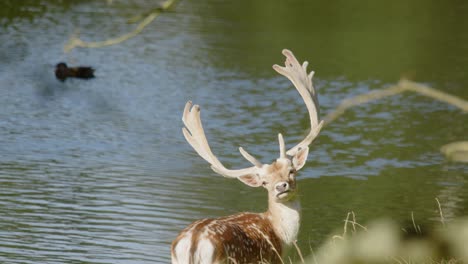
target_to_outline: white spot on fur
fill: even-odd
[[[214,247],[210,240],[206,238],[204,238],[199,241],[198,246],[194,254],[194,263],[205,264],[210,264],[214,262]]]
[[[177,244],[174,250],[175,256],[172,256],[172,263],[175,264],[189,263],[190,258],[190,254],[191,240],[192,235],[191,233],[187,233]]]

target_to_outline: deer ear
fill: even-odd
[[[293,157],[292,161],[294,169],[299,170],[304,166],[307,160],[309,149],[310,148],[306,147],[304,148],[298,150],[298,151]]]
[[[252,187],[258,187],[262,185],[262,182],[259,175],[255,174],[246,174],[248,175],[244,175],[237,178],[245,184]]]

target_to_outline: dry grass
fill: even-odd
[[[447,224],[439,201],[436,197],[440,218],[441,227],[430,230],[426,230],[416,223],[413,212],[411,212],[411,226],[405,227],[400,227],[390,220],[383,219],[372,222],[367,227],[357,222],[356,215],[353,211],[349,212],[344,220],[343,231],[339,234],[332,235],[317,251],[310,247],[311,254],[305,259],[295,240],[293,244],[301,264],[381,264],[385,263],[408,264],[447,264],[468,263],[468,219],[453,221]],[[290,257],[287,261],[280,259],[282,264],[287,263],[294,264]],[[230,263],[238,264],[235,260],[230,259]],[[267,261],[260,264],[269,264]]]
[[[412,224],[407,227],[398,226],[395,222],[387,219],[382,219],[371,222],[367,227],[358,223],[354,212],[349,212],[345,219],[342,233],[338,235],[332,235],[329,240],[322,245],[318,251],[314,252],[302,263],[311,264],[342,264],[391,263],[406,264],[435,263],[439,264],[446,263],[468,263],[468,220],[455,220],[447,223],[438,199],[436,199],[438,206],[440,218],[440,227],[425,229],[417,224],[411,212]]]
[[[447,222],[438,199],[436,197],[440,218],[440,226],[429,230],[417,224],[412,211],[411,214],[411,225],[404,227],[399,226],[394,222],[387,219],[382,219],[371,222],[366,226],[358,223],[355,212],[348,212],[342,230],[339,234],[332,235],[317,251],[310,247],[311,254],[305,258],[296,242],[292,243],[302,264],[381,264],[385,263],[408,264],[449,264],[468,263],[468,219]],[[294,262],[290,259],[281,259],[282,264],[286,263],[293,264]],[[238,263],[231,259],[229,263]],[[262,262],[262,264],[268,264],[268,262]]]
[[[387,219],[382,219],[371,222],[367,227],[358,223],[354,212],[349,212],[344,220],[343,232],[333,235],[316,251],[310,246],[311,254],[305,258],[295,240],[293,244],[301,264],[382,264],[386,263],[405,264],[451,264],[468,263],[468,219],[455,220],[447,222],[438,199],[436,197],[440,218],[441,227],[428,230],[423,228],[415,222],[413,213],[411,213],[411,226],[403,227],[399,226],[394,222]],[[280,264],[295,263],[288,257],[288,261],[280,257]],[[235,259],[229,258],[227,262],[233,264],[240,264]],[[256,264],[270,264],[267,260]]]

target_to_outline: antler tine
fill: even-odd
[[[285,143],[284,139],[281,133],[278,134],[278,138],[280,149],[280,158],[286,158]]]
[[[259,168],[260,168],[264,165],[255,158],[247,152],[241,147],[239,147],[239,150],[243,157],[247,159],[249,161],[254,165]]]
[[[306,60],[301,66],[291,51],[284,49],[281,53],[286,56],[285,67],[282,67],[278,65],[273,65],[273,69],[290,80],[299,92],[307,107],[310,119],[311,129],[308,135],[298,144],[286,152],[288,155],[293,156],[300,148],[308,146],[316,137],[319,133],[323,124],[323,120],[319,121],[319,103],[312,81],[314,73],[312,70],[308,75],[307,70],[308,63]]]
[[[187,141],[199,155],[209,163],[211,164],[211,168],[216,172],[226,177],[235,178],[252,173],[256,167],[251,167],[243,169],[233,170],[226,169],[223,165],[218,159],[212,152],[207,141],[203,128],[201,121],[200,114],[200,107],[197,105],[193,105],[191,101],[188,101],[185,106],[182,118],[182,120],[185,126],[182,130],[185,137]],[[244,151],[243,155],[246,157],[244,153],[249,157],[253,158],[247,160],[251,161],[255,160],[251,155]]]

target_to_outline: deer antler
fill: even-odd
[[[301,149],[306,147],[315,139],[323,125],[323,120],[319,122],[319,106],[317,96],[314,88],[312,84],[313,71],[307,74],[307,69],[308,62],[304,62],[301,66],[291,51],[285,49],[281,52],[286,56],[285,67],[281,67],[275,64],[273,67],[276,71],[289,79],[294,85],[303,99],[309,112],[311,127],[309,134],[298,144],[294,147],[286,151],[284,141],[281,133],[278,136],[280,147],[280,158],[287,158],[286,155],[293,156]],[[194,105],[190,101],[186,103],[182,119],[184,124],[183,133],[186,139],[198,154],[209,163],[214,171],[226,177],[235,178],[257,173],[264,165],[248,153],[240,146],[239,150],[242,155],[255,166],[242,169],[232,170],[226,168],[212,152],[207,141],[202,125],[200,115],[200,106]]]
[[[317,95],[312,84],[312,79],[314,74],[314,70],[307,74],[307,67],[308,63],[306,60],[301,66],[291,51],[284,49],[281,53],[286,56],[285,67],[282,67],[278,65],[273,65],[273,69],[277,71],[280,74],[288,78],[293,84],[303,99],[307,107],[310,119],[311,129],[308,135],[298,144],[286,152],[288,156],[294,156],[300,149],[308,146],[318,135],[323,125],[323,120],[319,121],[319,105]]]
[[[188,142],[201,157],[211,164],[212,170],[221,175],[232,178],[238,178],[238,177],[254,173],[260,168],[262,167],[262,164],[242,148],[239,149],[242,155],[249,161],[255,165],[255,166],[243,169],[234,170],[230,170],[224,167],[224,166],[212,152],[207,141],[202,125],[200,117],[200,109],[199,105],[192,105],[192,101],[188,101],[185,106],[182,120],[185,126],[182,130],[185,137]]]

